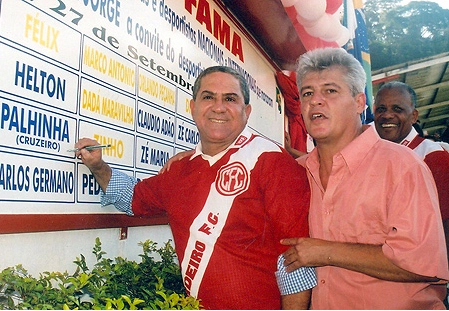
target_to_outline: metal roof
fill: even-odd
[[[425,134],[440,137],[449,135],[448,125],[449,121],[449,52],[424,59],[409,62],[377,70],[372,72],[373,93],[376,94],[380,86],[386,82],[391,81],[400,81],[409,84],[415,91],[417,95],[417,109],[419,112],[419,122]]]

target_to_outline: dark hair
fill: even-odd
[[[391,81],[382,85],[379,89],[377,93],[378,94],[381,90],[386,89],[401,89],[409,93],[413,107],[414,108],[416,108],[417,102],[417,97],[416,93],[413,88],[409,85],[405,83],[398,81]]]
[[[240,87],[242,92],[245,105],[249,104],[250,100],[250,94],[248,85],[246,79],[239,73],[235,70],[229,67],[225,66],[213,66],[209,67],[202,71],[195,81],[193,88],[193,99],[196,100],[197,95],[201,85],[202,78],[206,77],[205,76],[215,72],[220,72],[227,73],[233,76],[239,80]]]

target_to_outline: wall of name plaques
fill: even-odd
[[[69,151],[80,137],[90,137],[111,146],[103,150],[105,160],[113,166],[141,179],[156,174],[170,157],[179,151],[193,148],[199,142],[199,134],[190,116],[189,105],[193,81],[204,68],[214,65],[226,65],[235,68],[246,77],[251,89],[251,102],[253,109],[249,124],[251,129],[280,143],[283,139],[284,118],[281,103],[277,101],[274,69],[233,18],[211,0],[0,0],[0,57],[2,61],[0,79],[0,214],[115,213],[114,207],[99,209],[99,188],[89,170]]]

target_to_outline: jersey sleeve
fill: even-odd
[[[424,160],[427,165],[431,171],[434,178],[438,193],[441,215],[443,220],[449,219],[449,152],[443,150],[437,151],[427,154]]]
[[[275,238],[279,240],[286,238],[303,237],[309,237],[309,232],[308,219],[310,200],[310,189],[305,169],[299,165],[288,153],[278,153],[274,155],[272,153],[273,158],[267,160],[264,164],[264,170],[262,174],[262,182],[264,189],[264,197],[268,215],[273,220],[272,225],[273,225]],[[287,248],[279,243],[279,254],[285,251]],[[297,225],[292,227],[292,223]]]

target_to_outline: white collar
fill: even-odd
[[[249,126],[245,126],[245,127],[238,137],[224,150],[213,156],[208,155],[203,153],[202,150],[202,145],[201,140],[195,148],[195,153],[191,156],[190,160],[194,159],[196,157],[201,155],[203,159],[209,161],[209,162],[211,166],[215,163],[229,150],[233,148],[241,148],[244,144],[246,142],[251,138],[252,134],[252,133],[248,127]]]
[[[418,135],[418,132],[416,131],[414,127],[413,126],[410,132],[400,143],[401,145],[408,146],[413,139]]]

